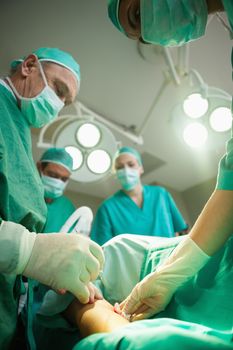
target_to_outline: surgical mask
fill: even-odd
[[[116,174],[119,181],[123,189],[127,191],[134,189],[139,182],[140,182],[140,178],[139,171],[136,169],[134,169],[126,167],[126,168],[118,170],[117,170]]]
[[[40,70],[45,86],[43,90],[36,96],[31,98],[27,98],[20,95],[17,91],[9,77],[6,78],[10,85],[13,91],[17,97],[21,102],[20,108],[22,113],[26,119],[29,125],[36,128],[39,128],[50,122],[55,118],[56,118],[61,109],[64,107],[64,102],[58,97],[54,91],[48,84],[42,67],[40,62],[38,62]]]
[[[65,182],[59,179],[54,178],[43,175],[41,175],[41,179],[44,187],[45,193],[45,197],[48,198],[54,199],[59,197],[63,194],[64,190],[67,185],[68,181]]]
[[[198,38],[204,35],[207,22],[208,13],[206,0],[175,0],[171,1],[167,0],[140,0],[140,7],[141,29],[141,35],[144,41],[150,43],[165,46],[172,46],[181,45]]]

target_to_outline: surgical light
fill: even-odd
[[[95,174],[101,174],[105,173],[110,169],[111,163],[111,159],[109,155],[105,150],[98,149],[93,151],[88,155],[87,160],[87,165],[90,171],[91,171]]]
[[[206,128],[200,123],[195,122],[197,123],[192,123],[185,127],[184,131],[183,132],[183,137],[185,141],[190,147],[195,148],[199,148],[204,145],[206,141],[208,136],[208,132]]]
[[[74,164],[71,179],[82,183],[89,183],[98,181],[102,181],[106,177],[111,175],[110,171],[115,154],[119,146],[119,143],[111,130],[121,134],[137,144],[142,145],[143,141],[142,136],[138,134],[130,127],[116,123],[96,113],[80,102],[75,102],[74,106],[76,113],[69,115],[61,115],[55,120],[41,128],[37,145],[39,148],[64,147],[72,157]]]
[[[213,130],[217,131],[218,132],[224,132],[230,129],[232,124],[232,116],[231,111],[229,108],[225,107],[218,107],[211,113],[210,118],[210,124]]]
[[[69,146],[65,147],[66,150],[70,155],[73,159],[73,170],[77,170],[78,169],[82,166],[83,160],[83,155],[81,151],[76,147],[72,146]]]
[[[188,116],[191,118],[199,118],[201,117],[207,112],[208,108],[208,101],[207,99],[202,97],[200,93],[193,93],[186,98],[183,103],[183,109],[187,116]]]
[[[78,129],[76,135],[78,143],[82,146],[86,148],[90,148],[94,147],[99,143],[101,135],[100,129],[95,125],[92,123],[83,123]]]

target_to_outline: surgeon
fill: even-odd
[[[110,239],[120,234],[126,233],[167,237],[174,237],[176,233],[187,230],[187,225],[182,216],[169,192],[159,186],[142,185],[141,180],[141,176],[144,170],[140,154],[137,150],[131,147],[122,147],[116,152],[114,163],[114,171],[121,187],[121,190],[117,191],[114,195],[104,201],[98,210],[91,231],[91,238],[99,244],[103,244]]]
[[[80,86],[80,67],[71,55],[57,48],[40,48],[24,58],[15,60],[11,64],[11,73],[0,81],[0,121],[1,125],[0,136],[0,277],[0,346],[2,350],[12,347],[17,328],[17,317],[19,296],[23,292],[22,275],[29,279],[28,308],[29,313],[32,300],[30,298],[30,278],[37,280],[55,290],[66,290],[71,292],[83,303],[87,303],[92,292],[89,282],[97,277],[104,260],[102,250],[97,244],[79,234],[42,234],[46,219],[47,213],[44,197],[44,189],[32,157],[30,128],[35,127],[39,128],[56,118],[61,109],[74,101]]]
[[[163,310],[170,301],[174,292],[196,273],[225,242],[232,235],[233,229],[233,137],[228,141],[226,154],[220,161],[216,188],[189,234],[175,249],[158,271],[153,272],[138,284],[121,306],[124,312],[134,315],[134,319],[146,318]],[[118,30],[130,38],[153,44],[168,46],[181,45],[204,36],[207,23],[208,14],[212,14],[218,11],[226,11],[231,29],[225,24],[231,33],[233,26],[233,2],[229,0],[175,0],[171,1],[141,0],[108,0],[109,17]]]
[[[65,223],[68,218],[72,215],[76,208],[72,202],[63,194],[65,189],[68,184],[70,176],[72,172],[73,166],[73,159],[65,149],[66,148],[50,148],[42,154],[41,159],[37,163],[37,167],[39,171],[43,185],[44,189],[44,196],[48,212],[47,217],[46,224],[43,231],[46,232],[59,232],[62,227]]]

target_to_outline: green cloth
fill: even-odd
[[[139,349],[149,349],[174,350],[174,343],[179,350],[193,349],[198,350],[216,350],[233,349],[233,306],[232,301],[233,279],[233,235],[223,247],[209,261],[204,268],[182,287],[176,293],[165,311],[148,320],[138,321],[117,330],[109,334],[95,334],[80,341],[79,333],[72,328],[59,314],[70,304],[73,299],[71,295],[59,296],[55,293],[49,297],[40,311],[40,328],[37,333],[39,348],[45,350],[50,349],[48,344],[53,344],[57,350],[71,350],[76,338],[77,344],[75,350],[86,349],[90,350]],[[133,285],[150,273],[168,257],[183,237],[155,240],[151,237],[132,235],[127,234],[116,237],[104,245],[104,251],[106,259],[102,278],[96,282],[103,293],[104,297],[112,303],[121,301],[127,296]]]
[[[216,188],[220,190],[233,190],[233,138],[231,138],[227,143],[227,147],[225,156],[222,158],[219,164],[217,183]],[[232,0],[222,0],[223,5],[226,13],[227,14],[230,25],[233,32],[233,4]],[[231,61],[233,67],[233,50],[232,52]],[[233,137],[233,128],[231,132],[231,137]]]
[[[48,233],[50,233],[59,232],[61,228],[67,220],[73,213],[76,209],[76,208],[73,204],[66,196],[63,195],[55,199],[51,203],[47,203],[47,208],[48,212],[47,219],[43,232]]]
[[[211,329],[195,324],[179,321],[172,319],[160,318],[162,319],[140,321],[130,324],[111,333],[102,333],[91,335],[80,342],[72,349],[75,350],[130,350],[134,350],[138,349],[143,350],[171,350],[175,349],[182,350],[232,350],[233,346],[228,342],[229,334]]]
[[[187,226],[170,193],[160,186],[153,186],[143,185],[143,205],[140,209],[127,194],[121,190],[116,193],[102,203],[98,210],[91,229],[91,239],[102,245],[113,237],[123,233],[129,233],[143,235],[148,235],[166,237],[174,237],[176,232],[182,231],[187,228]]]
[[[165,310],[150,320],[138,321],[127,326],[121,328],[109,334],[97,334],[87,337],[76,345],[73,350],[81,350],[85,349],[92,350],[118,349],[168,350],[176,348],[180,350],[194,349],[197,350],[216,350],[233,349],[233,306],[232,301],[233,279],[233,237],[231,237],[225,245],[207,264],[203,269],[188,282],[176,292],[171,302]],[[141,279],[151,272],[167,258],[179,241],[179,239],[170,239],[161,244],[153,245],[146,255],[145,261],[142,265],[141,275]],[[122,276],[123,270],[116,271],[117,267],[114,272],[116,286],[122,282]],[[112,285],[108,286],[109,292],[115,287]],[[117,266],[119,261],[112,262]]]
[[[21,224],[31,231],[37,232],[41,232],[45,223],[46,211],[46,207],[43,196],[43,187],[32,157],[30,129],[24,117],[21,113],[11,92],[4,86],[0,83],[0,123],[1,127],[0,132],[0,219]],[[8,348],[16,329],[18,300],[23,288],[20,276],[0,274],[0,350],[8,349]]]

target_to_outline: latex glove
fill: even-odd
[[[91,281],[96,279],[103,266],[104,259],[101,247],[97,244],[84,236],[77,234],[60,234],[37,234],[31,256],[27,265],[23,272],[23,275],[37,280],[44,284],[45,284],[56,290],[60,289],[64,289],[69,291],[79,299],[81,303],[87,303],[89,300],[90,293],[86,285]]]
[[[101,293],[97,287],[92,283],[90,282],[87,287],[88,287],[89,292],[90,294],[89,298],[89,302],[90,304],[95,302],[95,300],[102,300],[103,298],[102,294]]]
[[[69,291],[80,300],[81,304],[89,302],[90,292],[87,286],[89,282],[96,279],[100,271],[103,267],[104,259],[103,253],[101,247],[90,239],[78,234],[37,234],[30,232],[24,227],[18,224],[7,222],[2,222],[0,228],[0,272],[15,274],[21,274],[39,281],[55,290],[64,289]]]
[[[174,250],[163,265],[159,266],[158,269],[147,276],[135,286],[131,293],[120,305],[121,311],[125,317],[130,318],[131,321],[148,318],[164,310],[170,301],[175,291],[197,272],[204,266],[210,257],[202,251],[192,239],[187,236],[181,242]]]

